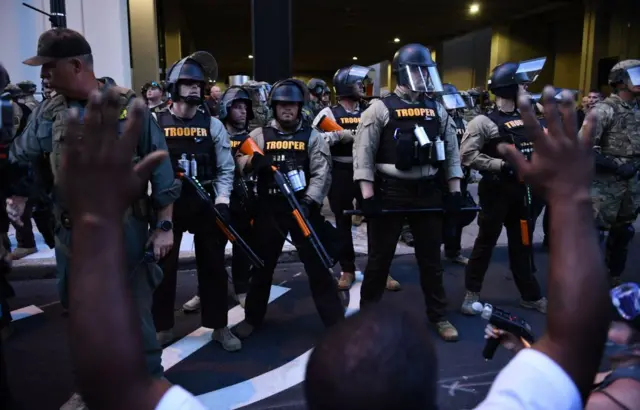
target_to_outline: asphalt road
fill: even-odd
[[[210,409],[244,408],[249,409],[305,409],[301,386],[306,354],[324,330],[315,311],[301,263],[280,264],[275,275],[272,298],[264,328],[246,341],[240,353],[226,353],[215,343],[208,343],[208,331],[200,328],[199,315],[181,313],[178,308],[195,293],[197,284],[194,270],[180,273],[176,313],[177,317],[176,334],[181,340],[165,349],[164,363],[168,369],[165,377],[199,396]],[[58,409],[74,391],[73,371],[70,365],[66,322],[57,298],[54,280],[15,281],[17,297],[12,300],[12,309],[36,306],[43,311],[15,321],[15,334],[7,342],[7,355],[11,387],[23,409]],[[461,340],[456,343],[445,343],[434,335],[439,361],[439,399],[442,410],[470,409],[482,400],[496,374],[511,357],[507,352],[499,350],[493,361],[485,362],[482,357],[484,321],[477,317],[465,317],[458,313],[464,291],[464,272],[462,267],[445,263],[445,284],[449,299],[450,319],[459,329]],[[482,296],[484,300],[516,313],[529,321],[537,335],[542,333],[545,321],[543,314],[518,308],[518,294],[508,268],[506,248],[500,247],[495,250],[492,264],[486,278]],[[417,269],[413,255],[397,257],[390,272],[403,284],[403,291],[386,294],[383,302],[402,303],[418,314],[424,315],[424,307],[419,285]],[[546,290],[547,254],[536,250],[537,274]],[[231,322],[243,319],[243,309],[230,306]],[[631,252],[629,267],[638,266],[638,252]],[[357,302],[357,287],[350,295],[353,302]],[[363,268],[366,262],[361,258],[358,265]],[[632,246],[637,248],[638,240]]]

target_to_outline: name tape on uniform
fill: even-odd
[[[164,129],[166,139],[167,138],[179,138],[183,137],[187,138],[204,137],[208,136],[208,131],[206,128],[198,127],[168,127]]]
[[[422,117],[435,117],[436,113],[433,109],[427,108],[403,108],[401,109],[395,109],[396,116],[399,118]]]
[[[306,143],[301,141],[268,141],[266,144],[266,150],[285,150],[302,151],[306,151]]]

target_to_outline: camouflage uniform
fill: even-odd
[[[273,114],[267,103],[267,101],[260,98],[260,89],[269,84],[264,82],[249,81],[242,86],[249,92],[252,102],[252,106],[254,114],[254,118],[249,121],[248,130],[250,132],[258,128],[267,126],[273,118]]]
[[[626,264],[629,244],[635,233],[633,226],[640,208],[640,183],[638,179],[638,169],[640,169],[640,112],[638,100],[626,102],[618,94],[613,94],[603,101],[596,104],[593,110],[597,118],[594,145],[596,152],[596,171],[591,189],[595,221],[600,231],[609,231],[605,247],[605,260],[614,285],[618,283]],[[612,68],[609,78],[610,85],[615,86],[621,84],[619,74],[629,67],[640,65],[640,60],[624,60]],[[626,167],[632,169],[631,173],[620,171]]]
[[[30,81],[23,81],[16,84],[22,92],[22,94],[17,102],[24,104],[32,111],[39,105],[39,102],[35,99],[34,95],[36,90],[36,84]]]

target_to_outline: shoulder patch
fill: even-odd
[[[119,117],[119,120],[125,120],[127,117],[128,112],[126,108],[122,110]]]

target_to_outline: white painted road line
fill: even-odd
[[[13,321],[24,319],[35,315],[43,313],[43,310],[34,305],[30,305],[13,311],[11,313]]]
[[[212,329],[201,327],[173,344],[163,349],[162,358],[162,364],[165,372],[204,346],[211,342]],[[232,327],[243,321],[245,317],[244,309],[239,304],[228,311],[228,326]],[[289,288],[272,285],[269,298],[269,304],[290,290]]]
[[[208,409],[223,410],[240,408],[265,399],[279,393],[304,381],[307,363],[313,348],[280,367],[246,381],[198,396],[199,401]],[[361,282],[362,278],[361,272],[356,272],[356,281],[349,291],[350,299],[345,316],[349,316],[359,311]]]

